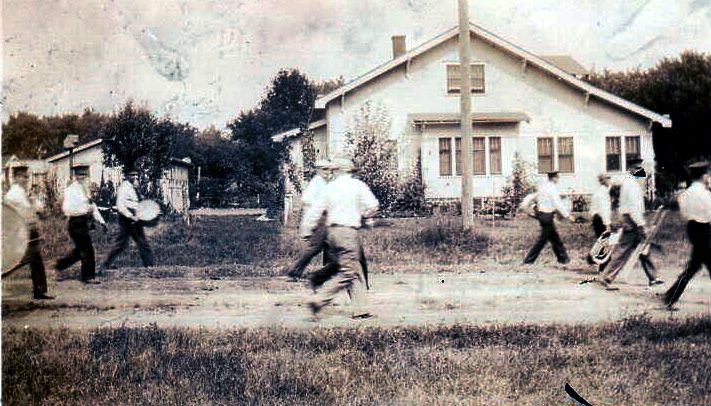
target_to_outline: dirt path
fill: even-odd
[[[664,291],[664,286],[652,289],[647,287],[642,272],[637,270],[619,278],[619,291],[607,291],[597,284],[577,284],[586,275],[574,271],[537,266],[511,271],[509,266],[497,264],[439,268],[417,273],[395,271],[371,275],[373,290],[368,293],[376,317],[366,321],[349,320],[349,309],[345,296],[325,311],[317,322],[310,316],[304,304],[312,295],[302,283],[290,283],[282,278],[246,278],[214,279],[182,276],[159,279],[148,277],[128,278],[119,268],[100,278],[102,285],[84,285],[74,280],[56,281],[50,272],[50,293],[58,297],[52,301],[30,301],[31,284],[26,274],[20,273],[3,282],[2,327],[14,326],[90,328],[99,326],[144,325],[154,322],[161,326],[203,326],[207,327],[258,326],[300,327],[354,325],[415,325],[449,323],[590,323],[620,319],[634,315],[648,314],[656,318],[711,315],[711,283],[706,274],[698,275],[691,283],[676,312],[662,311],[653,293]],[[676,270],[662,270],[662,275],[669,283],[674,279]]]

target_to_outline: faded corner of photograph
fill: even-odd
[[[412,0],[180,1],[145,2],[5,0],[3,4],[2,197],[2,403],[10,405],[272,404],[277,405],[711,405],[711,64],[711,2],[697,1],[660,2]]]

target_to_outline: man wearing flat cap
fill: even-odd
[[[552,171],[547,174],[547,181],[542,182],[536,193],[528,195],[520,205],[524,209],[531,206],[535,203],[536,206],[535,215],[539,222],[541,227],[541,231],[537,240],[526,256],[523,262],[525,264],[533,264],[546,244],[550,241],[555,255],[559,264],[566,264],[570,262],[569,257],[555,226],[555,216],[557,212],[562,218],[571,219],[571,215],[568,209],[561,199],[557,185],[559,181],[559,173],[556,171]]]
[[[628,161],[629,173],[624,179],[621,184],[618,210],[622,217],[623,223],[623,232],[607,269],[603,274],[602,284],[608,288],[632,256],[637,246],[645,240],[647,236],[646,223],[644,215],[645,209],[642,185],[646,178],[646,172],[642,165],[643,159],[632,159]],[[664,283],[657,276],[654,266],[649,259],[640,257],[642,267],[649,281],[650,286]]]
[[[62,211],[68,218],[68,230],[75,247],[70,254],[58,260],[55,266],[57,271],[63,271],[78,261],[81,261],[81,280],[88,284],[99,284],[95,279],[96,274],[95,253],[90,233],[90,216],[106,228],[106,223],[89,197],[88,187],[89,165],[75,165],[72,169],[73,179],[69,186],[65,189],[62,206]]]
[[[27,246],[24,256],[17,266],[17,268],[29,264],[33,288],[33,298],[38,300],[47,299],[53,299],[53,297],[47,295],[47,285],[45,268],[41,254],[40,239],[38,227],[39,218],[38,213],[42,210],[42,206],[36,201],[30,198],[27,192],[29,180],[27,166],[17,166],[13,168],[13,177],[14,181],[4,198],[4,202],[16,209],[21,218],[29,226],[29,234],[30,240]]]
[[[599,185],[592,195],[590,203],[590,211],[592,215],[592,224],[595,237],[597,240],[605,231],[609,231],[611,222],[611,216],[610,179],[608,174],[603,173],[598,176]],[[603,272],[607,263],[599,265],[598,272]],[[592,264],[592,258],[588,254],[588,262]]]
[[[137,190],[139,186],[139,172],[134,166],[128,166],[124,168],[124,180],[120,185],[117,191],[116,204],[119,216],[119,220],[120,230],[113,247],[103,264],[103,269],[110,269],[114,261],[120,253],[124,251],[128,245],[130,239],[134,240],[138,248],[144,267],[148,267],[153,266],[154,262],[152,251],[147,241],[143,226],[136,215],[136,211],[139,201],[139,196]]]
[[[685,269],[670,288],[662,296],[663,304],[670,307],[679,300],[689,282],[704,264],[711,277],[711,240],[710,236],[711,230],[711,193],[707,186],[709,178],[708,170],[709,164],[703,160],[689,166],[692,183],[678,198],[681,215],[687,222],[687,234],[692,246],[690,258]]]

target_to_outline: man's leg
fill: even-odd
[[[300,278],[303,274],[304,271],[313,258],[323,251],[324,253],[324,265],[327,265],[328,261],[326,251],[326,233],[324,225],[319,225],[309,238],[308,242],[308,246],[299,259],[291,268],[287,273],[288,276],[294,278]]]
[[[362,244],[359,245],[360,248],[359,255],[359,261],[365,282],[366,288],[368,290],[370,290],[369,279],[367,260]]]
[[[548,235],[547,233],[549,230],[546,225],[548,221],[549,214],[543,213],[539,213],[538,217],[541,229],[540,234],[537,240],[526,256],[523,262],[525,264],[531,264],[535,262],[541,251],[546,244],[548,240]]]
[[[150,267],[154,265],[153,254],[149,244],[145,235],[144,229],[142,225],[138,224],[133,224],[131,228],[131,236],[136,243],[138,247],[139,251],[144,267]]]
[[[68,232],[73,243],[74,247],[70,253],[64,257],[61,258],[56,261],[55,268],[56,270],[61,271],[67,269],[81,259],[80,250],[74,237],[75,231],[80,225],[82,219],[78,218],[70,218],[68,221]]]
[[[120,228],[112,249],[106,258],[103,264],[103,269],[109,269],[112,265],[115,260],[126,248],[128,244],[131,232],[130,229],[130,220],[124,217],[119,215],[119,222]]]
[[[557,231],[554,223],[551,223],[549,227],[550,227],[550,231],[548,231],[549,240],[552,245],[554,253],[556,256],[558,263],[562,264],[566,264],[570,262],[570,260],[564,245]]]
[[[81,261],[81,268],[82,280],[86,282],[95,278],[95,255],[87,220],[85,217],[84,221],[75,227],[70,234],[77,248]]]
[[[29,264],[31,272],[31,277],[33,285],[33,294],[35,298],[43,297],[47,292],[47,287],[46,274],[40,250],[40,245],[39,234],[37,230],[32,229],[30,232],[30,240],[24,257],[21,263]]]
[[[663,301],[667,306],[671,306],[679,300],[689,282],[701,268],[702,264],[706,266],[711,277],[711,242],[709,236],[709,226],[705,225],[689,223],[687,230],[689,238],[692,244],[691,256],[684,271],[679,276],[672,286],[663,294]]]
[[[608,268],[603,275],[604,282],[611,283],[618,275],[630,258],[638,244],[641,242],[641,236],[636,227],[629,227],[624,230],[617,247],[616,250],[617,255],[610,261]]]

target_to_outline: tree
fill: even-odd
[[[361,180],[369,186],[379,201],[382,211],[388,211],[397,197],[398,187],[396,145],[394,141],[389,138],[391,121],[388,111],[382,106],[376,105],[371,102],[366,102],[359,110],[354,118],[352,126],[346,133],[346,140],[348,152],[356,169],[357,175]]]
[[[517,151],[513,157],[512,164],[513,162],[512,172],[508,179],[507,184],[502,188],[502,192],[504,199],[502,208],[497,208],[496,211],[501,211],[509,215],[515,214],[519,205],[525,196],[535,191],[535,182],[531,177],[532,170],[531,165],[520,157]]]
[[[711,124],[711,55],[692,51],[685,51],[677,58],[665,58],[652,68],[645,70],[638,69],[621,72],[606,71],[591,75],[590,82],[594,85],[618,95],[653,111],[669,114],[673,124],[673,128],[665,129],[657,125],[653,126],[653,137],[658,176],[657,188],[660,193],[665,194],[670,192],[679,180],[686,178],[684,165],[695,158],[711,158],[711,138],[707,135]]]
[[[284,193],[284,170],[289,167],[288,141],[276,142],[271,140],[272,135],[295,128],[306,128],[310,119],[315,98],[315,92],[307,77],[297,70],[291,69],[283,69],[273,78],[259,106],[249,111],[240,113],[236,119],[227,125],[236,144],[235,159],[239,167],[239,183],[245,190],[260,195],[267,204],[268,215],[275,216],[277,211],[281,209]]]
[[[176,133],[181,129],[167,118],[158,120],[148,109],[134,106],[133,102],[129,101],[119,112],[109,118],[103,130],[103,141],[102,146],[104,157],[104,163],[109,166],[135,167],[143,174],[148,175],[149,179],[142,179],[141,186],[141,191],[148,196],[159,199],[161,194],[160,181],[164,171],[168,169]]]

